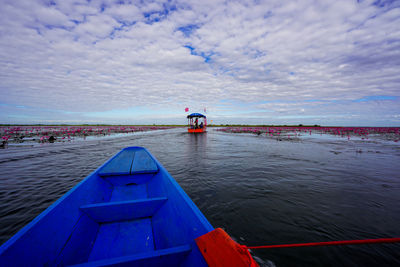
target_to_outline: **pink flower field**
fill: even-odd
[[[400,127],[303,127],[297,126],[299,127],[226,127],[217,130],[219,131],[233,133],[250,133],[259,135],[263,135],[280,140],[286,140],[295,139],[301,136],[316,134],[327,134],[349,139],[354,137],[361,138],[361,140],[366,140],[376,137],[397,142],[400,140]]]
[[[172,127],[156,126],[0,126],[0,142],[4,145],[7,143],[20,143],[26,141],[32,141],[44,143],[46,142],[65,141],[70,141],[76,137],[97,136],[103,136],[121,133],[131,133],[144,131],[161,130],[168,129]]]

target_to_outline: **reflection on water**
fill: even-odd
[[[195,135],[186,133],[185,128],[120,136],[112,138],[80,140],[70,143],[57,143],[34,147],[11,147],[0,151],[0,242],[5,241],[52,203],[113,155],[126,146],[145,146],[161,162],[189,195],[215,227],[222,227],[242,244],[255,245],[389,237],[400,236],[398,224],[400,220],[400,165],[400,145],[379,140],[362,141],[315,135],[307,135],[297,140],[280,142],[263,136],[217,132],[211,128],[206,134]],[[263,260],[271,260],[278,266],[366,266],[399,265],[399,244],[336,247],[275,249],[253,252]]]

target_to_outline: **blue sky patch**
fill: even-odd
[[[190,36],[193,32],[199,28],[199,26],[195,24],[191,24],[189,25],[188,25],[177,28],[177,30],[182,32],[183,33],[185,37],[190,37]]]
[[[361,102],[376,101],[393,100],[395,100],[399,97],[393,96],[377,95],[379,96],[368,96],[352,101],[355,102]]]
[[[391,3],[399,2],[396,0],[375,0],[377,1],[373,2],[373,5],[380,7],[384,7],[393,4]]]
[[[153,11],[151,12],[147,12],[143,14],[146,19],[146,24],[152,24],[158,22],[159,22],[164,19],[164,18],[167,14],[167,12],[157,11]]]
[[[191,55],[198,55],[194,52],[195,48],[189,45],[184,45],[184,47],[189,49],[191,53]]]
[[[84,21],[80,21],[78,20],[73,19],[69,21],[73,22],[75,25],[78,25],[82,23]]]
[[[151,24],[162,21],[163,20],[172,12],[177,10],[176,6],[174,5],[169,5],[168,3],[164,3],[163,6],[163,10],[153,11],[143,13],[143,17],[144,16],[146,20],[145,23],[150,24]]]
[[[105,3],[102,3],[100,7],[100,11],[103,12],[105,11],[106,7],[107,7]]]
[[[184,47],[189,49],[192,56],[193,55],[194,55],[202,57],[204,60],[204,62],[209,63],[212,59],[211,57],[216,54],[212,51],[207,53],[205,52],[198,52],[197,49],[190,45],[184,45]]]

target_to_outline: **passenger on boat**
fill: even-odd
[[[200,128],[203,128],[203,122],[200,123]]]
[[[199,128],[198,127],[198,118],[196,118],[195,121],[195,129]]]

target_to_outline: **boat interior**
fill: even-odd
[[[196,245],[194,239],[214,229],[177,183],[146,149],[139,147],[130,147],[124,149],[75,187],[17,234],[17,239],[11,240],[8,253],[2,253],[12,258],[22,249],[38,263],[52,265],[108,266],[113,265],[146,266],[207,266]]]

